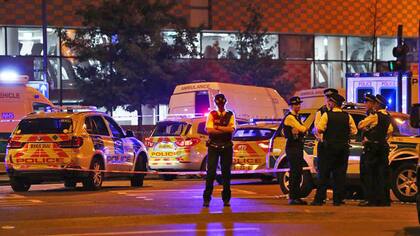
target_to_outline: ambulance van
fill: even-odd
[[[285,110],[289,109],[286,101],[279,95],[277,91],[271,88],[224,83],[214,82],[201,82],[199,83],[194,83],[179,85],[175,88],[174,92],[170,99],[169,106],[169,117],[174,116],[186,116],[195,117],[204,116],[212,110],[216,109],[213,101],[214,95],[221,93],[225,95],[228,101],[227,108],[234,112],[237,120],[263,119],[282,119]]]
[[[1,72],[0,77],[0,173],[5,172],[4,163],[4,158],[7,142],[10,135],[21,119],[26,115],[32,112],[39,111],[44,111],[54,106],[50,101],[37,90],[27,85],[28,81],[28,76],[23,76],[9,75]]]
[[[297,91],[294,96],[299,96],[303,102],[301,105],[301,109],[311,109],[315,108],[317,109],[324,105],[325,103],[325,99],[323,91],[327,88],[315,88],[313,89],[308,89]],[[338,89],[337,89],[339,94],[345,97],[345,89],[340,88]]]

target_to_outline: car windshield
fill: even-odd
[[[20,122],[14,133],[17,134],[64,134],[72,132],[72,120],[67,118],[38,118],[36,119],[25,119]]]
[[[275,131],[276,130],[265,128],[240,128],[235,131],[235,132],[233,136],[233,140],[236,141],[255,141],[266,140],[270,139],[273,135]]]
[[[409,119],[405,119],[400,117],[394,117],[393,120],[394,130],[393,135],[396,136],[418,136],[419,134],[419,130],[414,128],[410,126],[410,122]]]
[[[179,136],[183,134],[183,132],[188,125],[187,123],[183,122],[162,122],[157,124],[153,132],[152,136]]]

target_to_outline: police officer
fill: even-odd
[[[328,101],[329,97],[333,94],[338,94],[338,90],[337,90],[333,88],[328,88],[323,91],[325,100],[325,104],[317,110],[315,117],[314,125],[316,126],[319,122],[323,114],[330,110],[328,107]],[[319,166],[321,161],[320,160],[327,157],[325,157],[324,145],[323,141],[322,134],[315,132],[315,136],[318,142],[317,143],[317,160],[316,158],[317,164],[317,168],[318,174],[319,176]]]
[[[325,201],[328,182],[331,172],[333,177],[333,206],[339,206],[344,203],[345,183],[346,173],[348,164],[350,135],[355,135],[357,132],[357,128],[352,117],[341,109],[342,104],[345,100],[340,94],[334,93],[328,99],[328,106],[331,110],[323,114],[319,122],[316,126],[317,132],[323,135],[323,139],[325,151],[325,157],[320,160],[318,180],[319,182],[315,198],[311,205],[323,205]]]
[[[333,94],[338,94],[338,90],[337,90],[333,88],[328,88],[323,91],[325,100],[325,104],[317,110],[315,117],[315,126],[317,125],[320,120],[322,115],[326,112],[329,111],[328,104],[328,98]]]
[[[301,122],[298,116],[298,112],[300,111],[300,106],[302,102],[299,97],[291,97],[288,103],[290,107],[290,111],[285,116],[281,125],[282,132],[287,140],[286,143],[286,154],[290,170],[289,185],[289,205],[306,205],[307,203],[301,199],[300,200],[301,194],[300,184],[302,176],[304,159],[303,158],[303,149],[304,143],[303,141],[304,135],[307,129]]]
[[[369,186],[367,180],[367,176],[366,155],[366,149],[362,154],[360,158],[360,164],[359,162],[360,172],[360,177],[363,194],[364,201],[365,203],[368,199],[367,198],[367,194],[369,190]],[[376,108],[377,104],[375,96],[371,94],[367,94],[365,97],[366,115],[368,116],[365,118],[371,119],[370,115],[371,116],[376,113]],[[364,121],[359,123],[359,127],[357,127],[363,131],[362,135],[363,143],[364,143],[369,139],[365,136],[369,135],[368,128],[368,127],[361,128],[360,124],[361,125],[367,126],[363,123],[367,121]]]
[[[233,112],[226,110],[224,105],[228,102],[223,94],[216,94],[214,101],[219,110],[213,110],[208,116],[206,124],[206,130],[209,135],[209,140],[207,144],[208,148],[207,163],[207,169],[206,186],[203,195],[203,207],[209,207],[210,202],[213,189],[213,185],[216,175],[216,171],[218,163],[220,157],[223,185],[222,197],[225,208],[230,206],[231,191],[230,189],[231,169],[233,154],[232,134],[235,129],[235,118]]]
[[[376,112],[368,116],[358,124],[358,128],[364,131],[363,150],[364,185],[365,197],[366,201],[360,203],[359,206],[390,206],[389,191],[389,170],[388,161],[389,147],[387,139],[393,132],[393,128],[390,114],[386,111],[387,100],[381,95],[374,96],[370,95],[371,96],[366,96],[366,100],[371,100],[375,107]]]

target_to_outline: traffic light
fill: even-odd
[[[393,48],[393,56],[396,57],[396,60],[392,61],[388,61],[388,67],[390,71],[405,71],[407,68],[407,63],[406,56],[409,50],[408,46],[405,44],[401,44]]]

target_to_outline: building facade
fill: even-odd
[[[203,63],[211,64],[213,71],[223,77],[223,70],[214,62],[230,53],[236,55],[232,44],[236,38],[237,30],[241,29],[241,22],[247,19],[247,6],[252,3],[259,7],[264,14],[263,26],[268,30],[268,47],[274,46],[275,50],[273,59],[283,62],[286,69],[280,79],[294,80],[297,89],[326,86],[339,88],[345,86],[345,73],[357,72],[387,71],[387,61],[394,60],[391,49],[397,44],[396,39],[397,26],[401,24],[404,28],[405,43],[409,45],[408,61],[413,64],[418,62],[418,42],[420,11],[420,0],[241,0],[174,0],[178,3],[173,13],[187,18],[191,27],[204,25],[205,29],[198,36],[198,45],[201,51]],[[21,73],[29,73],[31,80],[37,81],[42,80],[43,43],[42,32],[42,0],[0,0],[0,69],[7,66],[12,59],[14,65],[24,65]],[[84,6],[85,0],[45,0],[47,5],[47,16],[48,80],[51,101],[58,103],[60,99],[69,104],[79,102],[74,80],[75,75],[74,66],[77,61],[76,55],[72,55],[71,51],[62,46],[61,40],[58,36],[57,29],[64,29],[71,33],[82,26],[82,20],[75,13]],[[213,56],[209,50],[216,42],[221,49],[221,53]],[[373,52],[373,35],[375,35],[376,46]],[[166,34],[170,35],[171,31],[167,31]],[[101,2],[97,0],[88,2]]]

